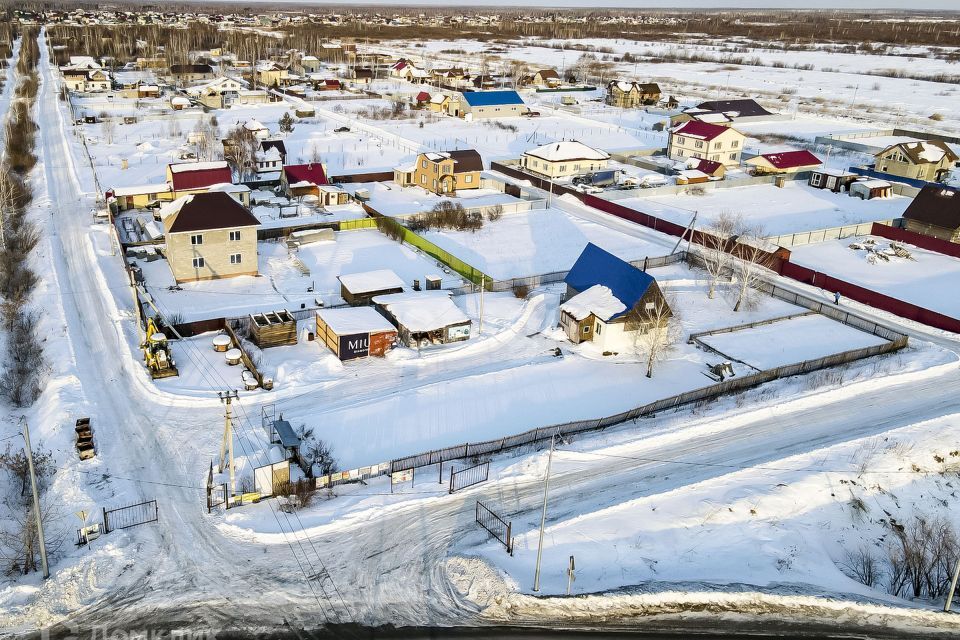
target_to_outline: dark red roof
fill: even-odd
[[[184,196],[190,200],[184,202],[175,216],[169,229],[170,233],[199,231],[260,225],[259,220],[244,206],[228,194],[223,192],[210,192]]]
[[[311,164],[291,165],[284,166],[283,169],[287,177],[288,184],[294,184],[299,182],[306,181],[316,185],[325,185],[329,183],[321,163],[311,163]]]
[[[226,183],[232,183],[232,174],[229,166],[223,166],[214,168],[201,168],[193,170],[186,168],[180,168],[176,171],[172,171],[172,186],[174,191],[201,189],[212,185]]]
[[[728,127],[700,121],[698,120],[691,120],[681,124],[673,130],[675,134],[693,137],[698,139],[711,140],[728,131]]]
[[[431,95],[426,91],[422,91],[417,94],[416,99],[417,102],[426,102],[431,99]]]
[[[761,155],[776,168],[781,169],[786,169],[807,166],[819,165],[823,162],[808,150],[799,150],[779,153],[763,154]]]
[[[325,85],[328,86],[339,87],[340,85],[340,81],[336,79],[328,79],[324,81]]]
[[[723,166],[720,162],[699,158],[697,161],[696,169],[702,172],[712,176]]]

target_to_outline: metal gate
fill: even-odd
[[[103,508],[104,530],[106,534],[114,530],[127,528],[151,522],[158,521],[158,509],[156,499],[144,502],[108,510]]]
[[[513,553],[512,522],[507,522],[491,510],[478,501],[476,502],[476,522],[478,523],[498,540],[505,545],[506,550],[511,556]]]
[[[489,466],[489,462],[485,462],[474,466],[458,470],[451,470],[449,486],[449,493],[453,493],[459,490],[488,480]]]

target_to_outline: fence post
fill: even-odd
[[[104,530],[104,533],[109,533],[110,530],[108,525],[107,518],[107,512],[105,507],[102,507],[102,514]]]
[[[506,539],[507,541],[507,550],[509,555],[513,556],[513,549],[512,526],[512,521],[507,523]]]

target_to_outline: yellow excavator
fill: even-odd
[[[145,364],[154,380],[178,375],[178,371],[175,365],[166,335],[159,330],[154,319],[150,318],[147,323],[144,340],[140,346],[143,352]]]

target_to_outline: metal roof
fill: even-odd
[[[281,419],[274,421],[273,426],[275,432],[282,446],[286,448],[298,447],[300,443],[300,439],[296,435],[291,425],[288,421]]]
[[[611,317],[612,319],[628,313],[641,299],[655,280],[649,274],[595,245],[589,242],[565,278],[565,283],[578,292],[583,292],[596,285],[602,285],[610,289],[615,297],[625,305],[626,310]]]
[[[466,92],[462,94],[464,99],[470,107],[524,104],[518,93],[512,90],[502,90],[500,91],[486,91]]]

